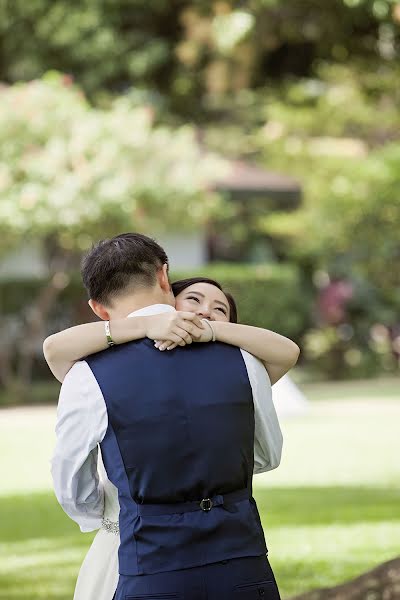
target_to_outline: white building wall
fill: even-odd
[[[0,280],[13,279],[36,278],[40,278],[44,277],[49,273],[45,262],[43,259],[39,246],[32,244],[24,244],[7,255],[0,260]]]
[[[181,234],[177,233],[171,234],[162,234],[154,236],[156,240],[165,250],[169,258],[170,270],[189,269],[204,266],[207,262],[207,256],[206,237],[204,231]]]

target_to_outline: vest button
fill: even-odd
[[[263,588],[258,588],[258,592],[259,596],[263,596],[265,593],[265,589]]]

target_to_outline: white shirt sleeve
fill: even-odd
[[[104,437],[108,426],[108,417],[104,399],[98,384],[86,361],[78,361],[71,369],[66,376],[61,388],[57,410],[56,433],[56,444],[51,463],[51,469],[56,497],[64,510],[80,527],[83,532],[100,529],[104,506],[104,495],[97,471],[98,445]]]
[[[255,426],[254,451],[254,474],[262,473],[277,468],[280,464],[283,442],[283,438],[278,419],[272,398],[272,389],[268,373],[261,361],[249,353],[241,349],[242,354],[247,370],[253,394]]]

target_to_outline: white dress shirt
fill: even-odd
[[[56,444],[51,463],[51,469],[56,496],[64,510],[80,527],[83,532],[92,531],[101,528],[103,515],[107,514],[107,503],[115,502],[115,498],[109,498],[110,482],[99,479],[98,468],[98,445],[104,438],[108,425],[108,418],[106,406],[102,392],[88,364],[84,361],[77,361],[67,374],[61,388],[57,412],[56,433]],[[261,361],[245,351],[241,350],[248,374],[252,390],[255,413],[254,473],[260,473],[276,468],[280,462],[282,446],[282,436],[272,399],[271,385],[268,374]],[[171,305],[155,304],[133,312],[128,316],[150,315],[175,310]]]

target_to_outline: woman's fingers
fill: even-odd
[[[201,329],[204,329],[204,326],[202,322],[200,317],[194,313],[186,311],[178,311],[177,316],[184,320],[192,322],[195,326]]]
[[[171,344],[170,342],[166,342],[159,348],[161,351],[166,350],[171,350],[177,347],[178,345],[177,343],[173,343]]]
[[[175,342],[178,340],[172,338],[172,334],[177,334],[181,336],[181,330],[185,331],[184,335],[185,343],[189,343],[200,336],[200,332],[204,330],[200,318],[195,314],[190,312],[183,311],[179,312],[171,312],[148,316],[144,317],[146,325],[146,336],[154,340],[166,340],[170,339]],[[190,337],[190,341],[187,335],[188,333]]]
[[[177,345],[178,344],[173,343],[175,344],[172,344],[165,349],[170,350],[171,350],[175,348]]]
[[[176,335],[177,335],[186,343],[182,345],[188,344],[191,344],[193,340],[191,334],[184,329],[180,327],[177,327],[175,330]]]
[[[168,341],[166,342],[162,342],[158,348],[161,351],[167,350],[171,350],[177,347],[179,344],[174,342],[174,344]]]
[[[191,338],[184,330],[180,330],[182,333],[172,333],[168,335],[168,340],[159,341],[154,344],[156,348],[162,350],[166,349],[169,345],[173,344],[177,345],[184,346],[188,343],[191,343]],[[186,341],[183,336],[188,336],[187,339],[190,339],[190,342]]]
[[[186,330],[192,337],[194,339],[200,338],[203,332],[204,332],[205,326],[200,317],[194,313],[182,311],[178,313],[180,318],[177,322],[177,326],[178,325]]]
[[[184,330],[186,332],[191,336],[192,340],[195,339],[199,338],[204,332],[204,330],[203,323],[201,328],[197,326],[197,324],[184,319],[181,319],[177,324],[177,326]]]
[[[193,343],[192,336],[183,328],[176,326],[168,337],[168,339],[164,342],[174,342],[182,346]]]
[[[172,349],[178,346],[184,346],[192,343],[194,339],[199,339],[204,332],[204,326],[199,317],[193,313],[180,312],[180,317],[173,325],[170,331],[167,335],[168,339],[156,341],[154,345],[160,350]],[[187,316],[191,319],[185,317]]]

